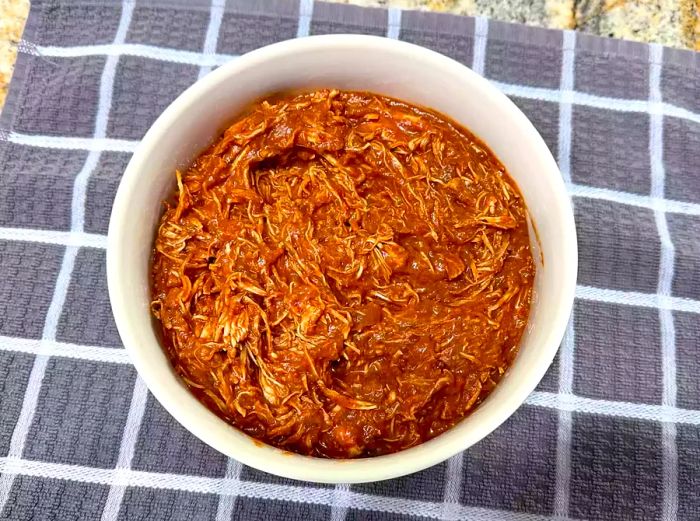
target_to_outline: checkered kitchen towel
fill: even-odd
[[[0,124],[0,519],[291,520],[505,519],[700,520],[700,75],[700,54],[469,18],[291,0],[251,1],[139,0],[122,4],[105,0],[79,0],[70,4],[40,0],[33,3],[10,94]],[[105,279],[105,236],[111,204],[119,179],[138,140],[165,106],[197,78],[243,52],[283,39],[328,32],[377,34],[417,43],[451,56],[492,80],[521,107],[539,129],[558,161],[574,200],[580,247],[580,273],[574,317],[555,364],[537,390],[507,423],[476,446],[445,463],[411,476],[381,483],[334,487],[280,479],[228,460],[189,435],[149,396],[123,350],[111,315]]]

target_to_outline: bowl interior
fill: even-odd
[[[385,479],[410,473],[440,462],[478,441],[505,420],[532,391],[548,367],[563,335],[573,300],[576,271],[576,239],[571,208],[558,169],[548,149],[528,120],[512,103],[485,80],[454,61],[420,47],[381,38],[358,36],[323,36],[290,41],[260,49],[218,69],[183,93],[150,128],[132,159],[119,186],[110,223],[108,253],[108,281],[113,310],[120,334],[140,374],[153,394],[176,419],[197,436],[221,452],[255,468],[287,477],[322,482],[359,482]],[[159,344],[158,333],[150,315],[149,264],[155,229],[162,210],[161,202],[174,188],[174,169],[184,167],[252,101],[272,92],[323,87],[371,91],[432,108],[452,118],[479,136],[501,160],[521,190],[538,233],[530,236],[535,253],[541,252],[544,263],[538,263],[531,314],[518,357],[496,389],[468,418],[437,438],[406,451],[377,458],[347,461],[325,460],[290,454],[256,442],[225,423],[199,403],[175,376]]]

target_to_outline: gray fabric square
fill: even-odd
[[[24,450],[23,456],[29,459],[95,467],[110,468],[116,464],[131,399],[136,372],[131,366],[55,357],[49,360],[39,396],[36,411]]]
[[[579,33],[577,37],[575,60],[575,79],[574,86],[577,91],[602,96],[626,99],[646,100],[649,96],[649,50],[648,45],[616,39],[601,38]]]
[[[689,110],[700,114],[700,68],[700,60],[695,56],[696,63],[694,67],[679,63],[670,63],[667,61],[663,64],[661,78],[661,93],[663,101]],[[668,54],[668,49],[665,49],[664,54]]]
[[[8,499],[4,509],[0,514],[0,520],[18,521],[53,520],[92,521],[100,517],[109,492],[109,486],[100,484],[78,482],[71,480],[62,480],[18,475],[15,480]]]
[[[571,517],[600,521],[659,519],[661,515],[662,495],[662,464],[661,425],[655,422],[604,416],[574,413],[572,425],[570,511]]]
[[[123,347],[112,315],[107,286],[105,251],[89,248],[84,248],[79,251],[75,261],[74,269],[57,329],[57,340],[72,343],[118,348]]]
[[[300,503],[289,501],[263,501],[255,498],[239,497],[236,501],[232,520],[248,521],[253,520],[278,520],[301,521],[329,521],[331,510],[329,506],[313,504]]]
[[[101,77],[106,59],[104,56],[86,56],[88,57],[36,59],[28,73],[21,108],[16,115],[14,130],[27,133],[75,137],[91,137],[94,133]]]
[[[541,100],[521,98],[514,96],[510,96],[510,98],[528,118],[533,124],[544,140],[554,157],[558,158],[559,120],[559,104],[552,102]]]
[[[535,87],[558,88],[561,80],[562,46],[562,36],[560,32],[550,31],[543,31],[533,34],[526,27],[516,25],[490,21],[485,61],[485,75],[490,79],[512,84],[518,84]]]
[[[473,56],[473,45],[474,21],[470,18],[456,17],[438,13],[428,13],[409,11],[402,14],[401,21],[400,40],[423,46],[446,55],[470,67],[472,66]]]
[[[700,300],[700,216],[696,216],[677,214],[667,214],[667,221],[675,251],[675,268],[672,292],[676,296]]]
[[[227,0],[225,3],[225,10],[229,13],[234,13],[240,16],[259,14],[277,14],[281,16],[298,19],[300,2],[296,0],[266,0],[264,3],[259,0]],[[176,1],[182,1],[187,2],[187,0],[173,0]],[[205,6],[210,5],[206,1]],[[157,2],[160,0],[151,0]]]
[[[129,487],[125,492],[118,518],[121,521],[210,521],[215,519],[219,500],[216,494],[203,494],[178,490],[139,488]]]
[[[536,388],[537,391],[551,392],[558,393],[559,385],[559,352],[558,352],[549,368]]]
[[[70,230],[72,195],[74,180],[84,163],[87,153],[81,151],[57,150],[19,145],[7,142],[0,142],[0,162],[3,166],[2,181],[0,190],[0,226],[64,230]]]
[[[196,51],[201,51],[203,47],[210,16],[208,10],[184,10],[161,7],[146,7],[137,5],[134,10],[125,42]]]
[[[281,10],[270,8],[258,1],[257,6],[245,5],[236,12],[226,12],[223,17],[217,44],[217,53],[240,55],[260,47],[280,41],[296,37],[298,26],[298,16],[297,11]]]
[[[428,518],[428,517],[400,514],[396,514],[388,512],[383,512],[349,509],[345,517],[345,521],[406,521],[408,518],[411,521],[430,521],[435,518]]]
[[[697,314],[673,312],[676,337],[677,388],[677,405],[682,408],[700,410],[700,380],[698,376],[698,367],[700,367],[700,318]]]
[[[579,251],[579,284],[619,290],[628,290],[655,293],[657,288],[660,253],[660,243],[652,210],[600,200],[581,198],[576,198],[574,209],[577,228]]]
[[[479,443],[464,452],[464,474],[461,493],[461,502],[466,505],[542,514],[551,513],[554,494],[557,433],[557,411],[525,405],[517,410],[503,425]]]
[[[571,149],[571,158],[572,180],[576,183],[648,195],[650,190],[649,123],[649,118],[647,114],[611,111],[590,107],[574,105],[572,115],[573,137]]]
[[[700,519],[700,495],[698,491],[700,487],[700,474],[698,470],[700,466],[700,426],[680,424],[677,427],[676,439],[678,459],[678,513],[677,520],[682,521],[695,521]]]
[[[576,344],[575,351],[574,394],[591,398],[661,405],[663,375],[661,355],[660,325],[658,311],[654,309],[578,300],[575,309],[575,330]]]
[[[3,341],[0,340],[0,379],[0,411],[2,411],[0,425],[0,457],[7,456],[9,449],[12,435],[21,410],[26,386],[34,361],[34,356],[22,353],[1,350]]]
[[[221,477],[225,475],[227,460],[225,456],[202,442],[183,427],[149,394],[146,408],[140,430],[132,467],[139,470],[213,477]]]
[[[665,117],[663,133],[664,138],[663,153],[663,161],[665,172],[665,196],[670,199],[700,203],[700,124],[676,118]],[[700,97],[700,89],[697,96]]]
[[[26,338],[41,338],[46,316],[61,263],[64,249],[60,246],[23,242],[10,242],[0,240],[0,300],[0,335],[15,336]]]
[[[104,2],[88,5],[78,2],[69,3],[58,0],[45,0],[40,2],[32,2],[32,10],[38,9],[42,24],[41,30],[37,31],[37,38],[34,43],[49,46],[68,46],[102,44],[111,43],[114,39],[121,14],[121,2]]]
[[[264,484],[275,484],[291,486],[299,486],[300,482],[296,480],[281,477],[262,471],[255,469],[251,467],[243,466],[241,472],[240,480],[249,481]],[[305,482],[304,486],[316,488],[332,488],[334,485],[319,483]]]
[[[49,360],[42,384],[35,414],[28,436],[23,456],[29,459],[95,467],[110,468],[116,464],[132,395],[136,371],[130,366],[54,357]]]
[[[131,157],[130,153],[114,152],[102,152],[98,164],[89,179],[87,189],[84,227],[86,232],[107,234],[110,216],[114,199],[122,176]]]
[[[128,139],[141,139],[152,123],[172,101],[197,79],[199,68],[192,65],[179,64],[130,56],[122,56],[119,61],[114,86],[111,113],[107,133],[109,137]]]
[[[446,475],[446,463],[442,463],[428,469],[406,476],[395,479],[371,483],[356,484],[351,486],[351,490],[367,494],[391,497],[399,497],[417,499],[428,501],[442,501],[444,494],[444,490]]]
[[[313,35],[322,34],[365,34],[381,36],[385,36],[387,32],[388,15],[385,9],[361,8],[357,6],[319,2],[315,4],[309,33]]]

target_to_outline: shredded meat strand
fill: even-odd
[[[525,206],[517,187],[488,148],[466,130],[441,115],[392,99],[367,93],[322,90],[259,101],[183,172],[176,174],[177,188],[160,221],[152,263],[153,312],[162,325],[165,349],[173,365],[194,394],[221,417],[258,440],[302,454],[334,458],[366,457],[398,451],[435,437],[462,419],[489,394],[514,358],[528,317],[535,267],[530,250]]]

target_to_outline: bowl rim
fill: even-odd
[[[543,139],[529,120],[511,100],[487,80],[459,62],[434,51],[407,42],[376,36],[339,34],[312,36],[282,41],[257,49],[228,62],[191,85],[166,108],[147,131],[131,158],[120,182],[110,217],[106,253],[108,290],[117,329],[137,372],[158,402],[187,430],[214,449],[253,468],[288,478],[323,483],[357,483],[389,479],[413,473],[435,465],[470,447],[492,432],[516,411],[535,388],[551,364],[566,330],[574,301],[578,258],[576,231],[570,198],[558,167]],[[567,232],[560,250],[565,263],[558,310],[551,319],[547,339],[539,348],[541,352],[536,365],[529,371],[518,396],[508,396],[505,404],[474,428],[444,442],[439,442],[443,435],[406,450],[387,455],[351,460],[324,459],[288,453],[257,441],[245,447],[231,439],[220,440],[203,426],[195,424],[187,417],[187,409],[169,396],[167,387],[172,384],[159,380],[151,371],[139,339],[132,331],[124,311],[129,302],[128,291],[120,281],[119,242],[128,231],[123,227],[123,218],[128,210],[130,194],[137,185],[149,153],[179,114],[192,109],[207,91],[239,72],[264,63],[268,60],[318,49],[352,49],[358,52],[370,52],[379,46],[402,55],[409,59],[416,57],[432,62],[436,69],[448,70],[502,106],[529,136],[535,147],[533,151],[549,166],[542,174],[561,208],[562,226]]]

